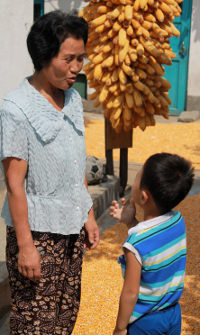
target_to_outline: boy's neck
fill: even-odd
[[[150,208],[143,208],[144,212],[144,221],[148,220],[153,219],[162,215],[161,211],[156,208],[157,207],[152,208],[152,207]]]

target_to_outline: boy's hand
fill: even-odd
[[[122,198],[121,201],[122,206],[121,208],[119,204],[116,200],[112,201],[112,206],[110,206],[110,216],[111,216],[116,219],[120,221],[121,221],[121,218],[124,205],[125,207],[126,202],[125,198]]]

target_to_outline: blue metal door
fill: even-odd
[[[192,12],[192,0],[184,0],[180,5],[182,9],[182,13],[180,17],[174,19],[174,23],[177,28],[180,32],[180,37],[172,37],[170,40],[170,44],[174,53],[176,53],[176,57],[172,61],[172,66],[165,66],[165,70],[166,72],[165,77],[169,80],[171,84],[171,88],[169,92],[169,96],[172,100],[172,104],[170,107],[170,115],[180,115],[181,112],[186,109],[187,90],[188,74],[189,51],[190,43],[191,18]]]
[[[39,18],[39,17],[44,15],[44,0],[34,0],[34,21]]]

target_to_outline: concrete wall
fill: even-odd
[[[75,10],[76,10],[80,11],[83,7],[87,5],[87,3],[81,0],[45,0],[45,12],[48,12],[57,9],[59,9],[63,11],[68,12]]]
[[[200,18],[200,1],[198,0],[193,0],[192,20],[191,31],[190,49],[189,64],[189,69],[188,88],[188,95],[191,96],[200,96]]]
[[[26,48],[26,37],[31,25],[33,21],[33,0],[16,0],[12,1],[6,0],[0,0],[0,44],[1,48],[0,57],[1,70],[0,75],[0,102],[5,94],[10,90],[18,85],[25,76],[31,74],[33,67]]]

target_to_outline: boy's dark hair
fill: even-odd
[[[71,36],[77,39],[82,39],[86,45],[88,37],[88,25],[86,21],[82,18],[64,13],[58,10],[47,13],[39,18],[32,26],[27,38],[27,47],[36,71],[40,71],[43,67],[43,66],[48,64],[54,56],[55,57],[58,53],[61,45],[67,37]]]
[[[161,212],[163,214],[169,211],[174,208],[177,204],[183,200],[190,190],[192,186],[194,177],[194,170],[190,162],[183,158],[175,154],[165,153],[159,153],[149,157],[144,165],[141,179],[140,188],[148,190],[153,198],[158,208]]]

